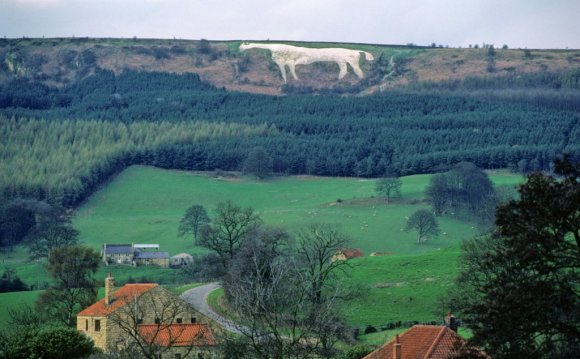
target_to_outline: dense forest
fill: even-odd
[[[524,171],[548,168],[556,154],[570,153],[574,159],[580,157],[580,104],[575,99],[580,88],[580,72],[520,76],[510,86],[507,78],[468,80],[460,83],[434,84],[365,96],[342,96],[334,94],[272,96],[228,92],[203,82],[197,75],[126,71],[119,74],[98,69],[94,74],[63,88],[50,87],[28,79],[16,79],[0,87],[0,188],[5,198],[32,197],[67,206],[75,206],[111,175],[134,163],[189,170],[240,170],[247,154],[257,147],[265,148],[274,173],[375,177],[387,174],[409,174],[441,171],[460,161],[470,161],[483,168],[517,168]],[[475,91],[493,88],[492,81],[497,81],[497,89],[519,89],[517,97]]]

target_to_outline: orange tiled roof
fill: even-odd
[[[105,305],[105,298],[98,301],[77,314],[79,316],[106,316],[112,313],[126,304],[128,300],[132,299],[136,296],[138,297],[142,295],[157,286],[159,284],[148,283],[146,284],[126,284],[114,293],[112,303]]]
[[[138,331],[142,338],[148,343],[153,343],[160,346],[165,347],[171,346],[175,347],[186,346],[198,346],[215,345],[215,340],[208,324],[196,323],[194,324],[144,324],[138,325]]]
[[[415,325],[411,329],[400,335],[401,355],[401,359],[443,359],[450,358],[458,354],[460,349],[465,346],[466,342],[463,338],[459,337],[457,333],[444,326],[420,325]],[[395,339],[367,355],[362,359],[394,359],[393,352],[395,344]],[[488,357],[481,351],[481,358]]]

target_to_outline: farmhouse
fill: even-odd
[[[196,311],[187,303],[172,293],[156,284],[127,284],[115,291],[114,284],[114,278],[109,275],[105,281],[105,297],[77,314],[77,329],[92,338],[96,346],[107,353],[116,352],[130,348],[135,347],[170,358],[216,358],[215,347],[216,343],[211,329],[206,318]]]
[[[133,260],[134,252],[135,251],[132,244],[103,244],[101,252],[102,259],[104,263],[108,265],[113,263],[118,264],[131,264]]]
[[[103,244],[101,252],[102,259],[105,265],[113,264],[132,265],[136,266],[147,265],[155,265],[163,267],[169,267],[169,252],[159,252],[159,244]]]
[[[367,355],[362,359],[439,359],[454,358],[461,354],[469,353],[470,358],[489,358],[484,352],[468,346],[466,341],[457,334],[457,320],[451,314],[445,319],[446,326],[424,325],[416,325],[401,335],[397,335],[395,339],[385,344]]]

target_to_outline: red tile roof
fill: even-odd
[[[411,329],[400,335],[401,353],[401,359],[444,359],[456,356],[461,348],[465,347],[466,341],[453,331],[445,326],[415,325]],[[394,359],[393,352],[395,345],[395,339],[367,355],[362,359]],[[481,358],[487,357],[482,351]]]
[[[215,340],[208,324],[196,323],[194,324],[144,324],[138,325],[138,330],[141,337],[149,344],[155,344],[164,347],[202,346],[215,345]]]
[[[114,293],[112,302],[107,306],[105,303],[105,298],[98,301],[77,314],[79,316],[106,316],[112,313],[118,309],[124,306],[127,302],[135,297],[139,297],[150,290],[158,286],[158,284],[149,283],[145,284],[126,284]]]

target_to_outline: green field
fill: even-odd
[[[34,308],[34,303],[42,291],[24,291],[22,292],[18,292],[0,293],[0,332],[8,325],[9,317],[9,309],[18,309],[27,306]]]
[[[160,169],[136,165],[122,172],[93,196],[77,210],[73,223],[81,233],[81,242],[97,250],[105,243],[158,243],[162,250],[174,255],[182,252],[201,253],[203,249],[195,246],[191,238],[177,238],[178,223],[186,208],[193,204],[205,205],[212,217],[215,205],[220,201],[231,200],[240,205],[254,207],[267,225],[283,227],[294,233],[310,223],[321,222],[333,224],[352,238],[351,246],[363,250],[365,257],[352,262],[354,267],[350,276],[344,279],[345,284],[363,284],[364,295],[343,309],[349,324],[359,326],[370,324],[377,326],[396,320],[433,320],[437,298],[448,289],[456,273],[460,241],[477,234],[478,230],[471,224],[452,218],[443,217],[439,219],[442,235],[422,245],[415,244],[415,233],[402,231],[407,217],[416,210],[428,207],[424,202],[423,194],[431,175],[416,175],[403,178],[402,196],[387,206],[382,199],[374,197],[375,180],[352,178],[325,178],[301,176],[274,178],[260,182],[248,177],[231,178],[213,177],[208,174]],[[148,267],[100,267],[97,277],[104,278],[107,272],[112,272],[119,282],[149,280],[168,284],[186,282],[181,271]],[[15,252],[0,253],[0,266],[10,266],[29,285],[42,286],[50,281],[42,262],[27,262],[25,248],[17,247]],[[497,186],[512,186],[522,181],[521,177],[502,172],[489,174]],[[370,253],[379,251],[392,253],[388,256],[369,257]],[[6,315],[0,312],[0,321]]]
[[[220,201],[231,200],[242,206],[252,206],[264,220],[267,225],[282,227],[294,232],[313,222],[333,223],[352,238],[352,246],[361,249],[367,254],[376,251],[388,251],[398,254],[413,254],[431,251],[455,245],[463,239],[473,236],[477,231],[472,225],[450,218],[440,218],[440,226],[443,234],[426,245],[418,246],[414,243],[414,234],[402,231],[407,217],[416,210],[428,206],[421,200],[431,175],[417,175],[403,178],[403,196],[388,206],[379,198],[374,197],[375,180],[367,179],[303,177],[281,177],[259,182],[250,178],[214,178],[202,173],[166,170],[141,166],[133,166],[124,171],[105,187],[92,196],[77,212],[74,224],[81,232],[81,241],[98,250],[103,243],[160,243],[161,249],[173,255],[182,252],[198,253],[204,249],[195,247],[191,239],[177,237],[178,223],[186,209],[193,204],[200,204],[206,207],[211,216],[216,203]],[[491,176],[497,184],[508,185],[520,182],[521,177],[499,173]]]

